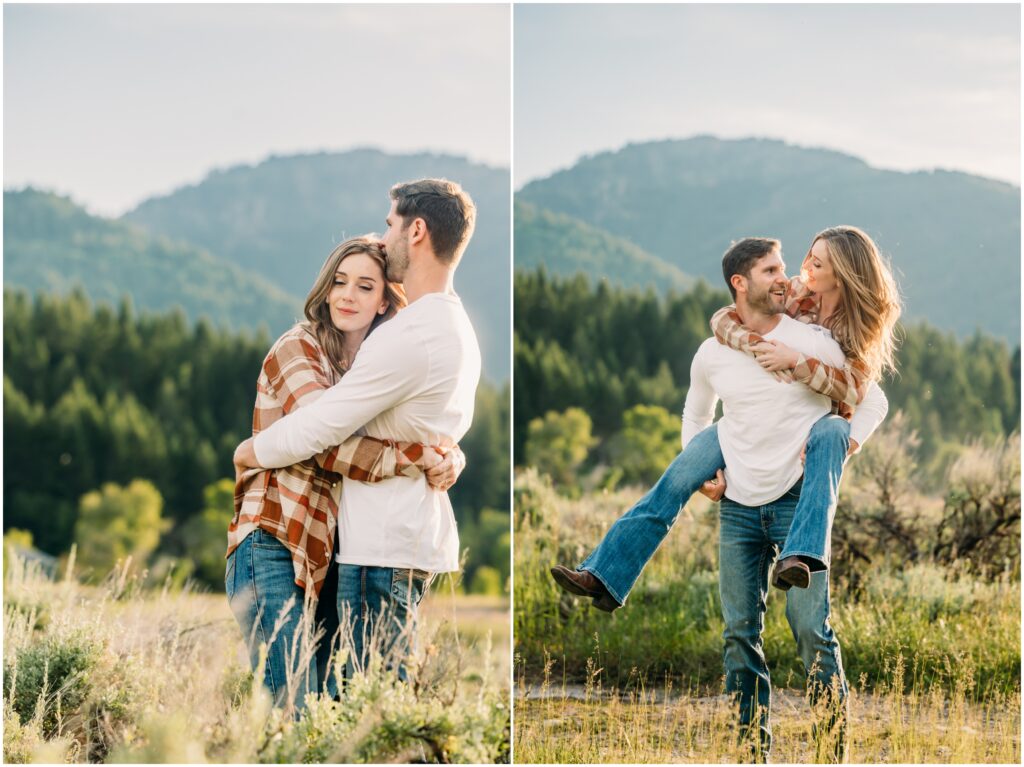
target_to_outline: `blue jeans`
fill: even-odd
[[[769,572],[799,510],[800,501],[808,492],[799,482],[777,501],[757,507],[748,507],[723,498],[720,508],[720,590],[725,628],[725,692],[736,694],[740,709],[741,731],[752,740],[754,752],[766,758],[771,746],[770,710],[771,698],[770,676],[763,651],[762,636],[769,585]],[[815,724],[816,730],[824,727],[828,735],[822,740],[830,750],[829,760],[841,761],[845,751],[848,689],[843,670],[839,643],[831,629],[828,572],[813,572],[808,589],[793,588],[786,592],[786,615],[808,678],[808,688],[812,702],[827,701],[826,718]]]
[[[356,670],[364,670],[375,654],[379,655],[389,668],[397,666],[400,679],[408,679],[404,661],[414,649],[417,609],[431,578],[431,574],[420,570],[397,568],[340,564],[339,571],[337,606],[338,613],[351,630],[351,644],[346,666],[346,677],[350,678]]]
[[[306,693],[319,691],[321,682],[325,680],[329,695],[336,696],[336,686],[332,674],[327,673],[332,636],[337,633],[338,622],[335,601],[322,599],[317,603],[314,621],[325,630],[325,637],[316,648],[310,648],[304,639],[302,620],[305,594],[294,582],[294,571],[290,552],[275,536],[258,528],[245,538],[228,558],[226,565],[225,588],[232,611],[242,631],[254,671],[259,671],[262,647],[266,646],[266,657],[263,668],[263,684],[277,706],[294,705],[297,710],[302,710]],[[286,614],[283,609],[290,599],[292,604]]]
[[[578,568],[590,572],[600,580],[619,604],[624,603],[637,578],[668,532],[682,507],[704,482],[714,477],[716,471],[725,467],[717,433],[717,424],[713,424],[695,436],[670,465],[652,489],[611,526],[600,543]],[[807,489],[801,498],[783,556],[799,555],[814,572],[827,569],[830,555],[831,529],[838,497],[838,489],[849,441],[849,423],[841,417],[827,415],[815,422],[808,437],[805,471]]]

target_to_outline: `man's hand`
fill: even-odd
[[[765,340],[752,347],[757,362],[765,371],[774,373],[785,370],[792,370],[797,365],[799,356],[796,351],[780,342]]]
[[[436,490],[446,491],[454,484],[466,466],[465,454],[456,446],[451,449],[442,457],[438,455],[438,462],[426,470],[425,474],[429,485]],[[427,448],[429,452],[434,452],[431,448]]]
[[[713,501],[717,502],[723,497],[726,487],[726,483],[723,471],[718,469],[715,478],[705,482],[698,491]]]

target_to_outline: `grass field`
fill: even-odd
[[[413,682],[403,685],[381,662],[355,677],[341,702],[315,698],[297,721],[274,710],[250,671],[241,635],[223,595],[143,588],[128,573],[114,574],[102,587],[87,587],[68,577],[52,582],[21,562],[5,562],[4,617],[4,762],[242,762],[423,761],[490,762],[507,760],[509,744],[509,608],[507,599],[457,596],[443,582],[424,600],[418,654],[409,664]]]
[[[515,762],[523,763],[738,763],[745,758],[736,741],[733,709],[725,696],[665,695],[665,691],[637,691],[626,696],[604,695],[599,698],[573,689],[546,690],[543,697],[516,697]],[[850,761],[857,763],[1020,763],[1020,695],[977,703],[938,694],[860,693],[853,691],[850,701]],[[781,690],[773,695],[773,762],[809,764],[818,760],[806,701],[799,691]]]
[[[551,565],[579,563],[615,518],[639,496],[636,489],[571,498],[560,496],[536,474],[527,472],[516,483],[515,641],[516,685],[514,756],[516,763],[699,762],[728,763],[740,760],[735,711],[722,693],[723,625],[718,591],[717,514],[699,498],[688,507],[642,575],[625,606],[610,616],[558,589],[547,572]],[[1014,567],[984,578],[963,567],[879,555],[870,571],[854,584],[841,577],[832,582],[832,616],[850,686],[850,759],[857,762],[1020,763],[1021,598],[1019,572]],[[773,762],[814,762],[820,757],[811,732],[811,714],[803,692],[804,674],[785,615],[781,592],[771,590],[765,624],[764,649],[773,680]]]

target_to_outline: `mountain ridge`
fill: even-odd
[[[572,217],[633,244],[690,275],[720,284],[720,257],[733,239],[760,234],[781,238],[789,271],[794,272],[816,232],[835,224],[855,224],[866,230],[892,260],[906,298],[906,320],[923,319],[964,336],[979,328],[1016,343],[1020,335],[1020,189],[1008,183],[951,170],[905,172],[877,170],[858,158],[828,149],[803,149],[775,139],[720,139],[704,137],[629,144],[621,149],[588,156],[572,167],[523,186],[516,199]]]

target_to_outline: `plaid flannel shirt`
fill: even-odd
[[[424,450],[431,449],[419,443],[380,440],[365,436],[352,436],[339,445],[305,461],[280,469],[252,469],[245,472],[235,486],[235,515],[229,527],[227,557],[257,527],[272,534],[291,551],[296,585],[318,595],[333,555],[341,476],[365,482],[378,482],[393,476],[419,476],[425,467],[422,461]],[[257,384],[257,395],[253,418],[254,435],[285,415],[316,400],[338,378],[311,328],[302,322],[280,337],[267,354]]]
[[[797,365],[790,371],[782,371],[774,375],[781,380],[794,381],[806,384],[811,389],[829,398],[833,403],[833,412],[849,419],[866,394],[870,379],[861,367],[848,361],[843,368],[830,366],[818,360],[798,353]],[[765,339],[743,325],[734,305],[730,305],[717,311],[712,317],[710,323],[715,336],[719,342],[729,347],[753,356],[752,347]],[[790,281],[785,310],[790,317],[806,324],[816,324],[819,317],[819,300],[806,287],[797,276]]]

